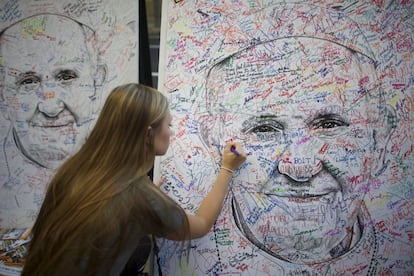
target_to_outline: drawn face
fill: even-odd
[[[158,155],[163,155],[167,152],[170,142],[170,138],[172,134],[172,132],[170,128],[171,121],[172,119],[169,111],[168,111],[160,126],[155,131],[154,140],[154,144],[155,154]]]
[[[230,138],[241,141],[250,154],[239,175],[235,176],[232,188],[237,219],[245,235],[272,254],[293,262],[306,262],[311,263],[330,259],[356,240],[357,219],[370,175],[370,151],[373,145],[373,132],[368,123],[368,109],[365,94],[373,91],[375,73],[373,66],[358,59],[355,53],[340,45],[324,40],[308,38],[289,38],[263,44],[239,53],[212,69],[208,78],[208,92],[215,103],[211,109],[216,116],[211,129],[213,144],[223,146],[223,141]]]
[[[95,95],[95,85],[92,77],[94,73],[91,58],[86,47],[83,29],[76,23],[63,17],[51,16],[37,16],[10,27],[3,35],[3,41],[1,47],[1,53],[3,60],[5,78],[3,96],[8,106],[8,112],[6,116],[12,122],[14,138],[22,153],[31,160],[45,167],[55,168],[83,142],[88,124],[91,120],[92,106],[92,100]]]

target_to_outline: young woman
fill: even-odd
[[[22,275],[120,275],[128,260],[135,250],[141,253],[144,264],[151,249],[149,235],[178,240],[187,240],[200,237],[207,233],[219,214],[232,174],[247,158],[239,143],[229,143],[224,150],[221,169],[211,190],[200,206],[196,215],[187,214],[176,202],[163,193],[146,175],[153,167],[155,156],[165,154],[169,146],[171,131],[169,127],[171,120],[167,99],[161,92],[146,86],[131,83],[117,87],[109,95],[93,130],[83,147],[60,167],[51,181],[42,206],[32,230],[33,237]],[[230,151],[231,147],[235,147],[240,156]]]

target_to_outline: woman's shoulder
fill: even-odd
[[[155,187],[156,191],[149,194],[147,199],[152,208],[163,223],[165,225],[169,227],[168,232],[178,230],[182,225],[184,221],[185,212],[180,206],[180,205],[161,191],[160,191],[158,187]]]

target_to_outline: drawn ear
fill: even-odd
[[[0,101],[0,112],[3,118],[11,122],[12,122],[13,116],[11,113],[12,112],[10,108],[4,98],[1,98]]]
[[[217,138],[214,132],[217,128],[216,125],[216,121],[213,116],[209,115],[205,115],[200,117],[199,131],[199,135],[201,140],[210,153],[213,160],[215,164],[219,164],[221,161],[221,156],[219,147],[220,143]]]
[[[95,85],[98,86],[102,86],[106,80],[108,69],[106,64],[98,64],[95,76],[94,75]]]
[[[4,82],[2,81],[0,81],[0,110],[1,116],[7,120],[11,120],[8,118],[10,118],[8,109],[8,105],[3,94],[5,89]],[[0,73],[5,73],[1,70],[3,70],[2,66],[0,66]]]
[[[105,99],[102,99],[102,87],[104,84],[106,80],[107,74],[107,66],[104,64],[99,64],[96,68],[96,70],[92,77],[94,82],[94,93],[91,95],[89,97],[91,101],[91,112],[92,114],[96,114],[100,111],[101,105],[101,103],[105,101]]]
[[[399,120],[397,116],[396,110],[390,105],[382,105],[380,113],[380,119],[377,124],[375,124],[373,132],[374,140],[374,154],[373,158],[375,163],[373,167],[374,174],[377,176],[381,174],[385,169],[389,162],[388,157],[390,144],[390,140],[394,132],[398,125]]]
[[[207,115],[203,116],[201,116],[199,122],[200,122],[199,125],[198,131],[201,141],[209,148],[211,143],[210,142],[210,137],[211,131],[208,126],[207,117]]]

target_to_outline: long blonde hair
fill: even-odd
[[[171,199],[160,191],[147,176],[153,165],[155,155],[152,143],[145,142],[149,125],[155,132],[168,112],[168,102],[165,96],[155,89],[138,84],[131,83],[113,89],[107,99],[94,128],[83,147],[59,168],[49,185],[47,193],[32,231],[33,236],[23,273],[23,275],[36,275],[65,274],[69,267],[82,264],[90,275],[94,274],[106,264],[110,270],[111,263],[101,264],[99,255],[112,249],[113,260],[121,251],[128,234],[135,234],[137,243],[142,236],[149,234],[162,235],[175,230],[165,223],[153,209],[147,200],[155,198],[161,210],[177,209],[181,212],[186,230],[183,236],[183,241],[189,237],[189,225],[183,210]],[[118,242],[108,245],[108,240],[117,236]],[[137,229],[131,230],[131,225],[135,225]]]

